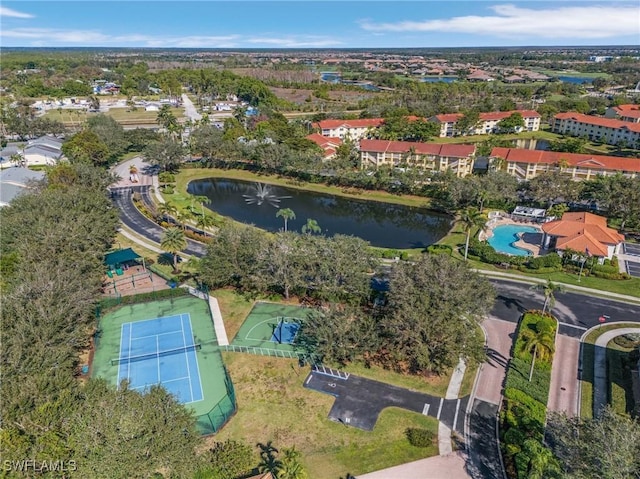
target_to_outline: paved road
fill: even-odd
[[[468,447],[469,462],[467,464],[468,471],[474,479],[504,479],[499,449],[497,441],[497,422],[499,405],[489,403],[476,398],[469,418],[469,429],[467,438],[468,442],[467,449]]]
[[[580,343],[579,339],[559,334],[556,338],[554,359],[551,374],[551,382],[547,407],[550,411],[565,412],[569,417],[577,416],[578,412],[579,390],[579,365]]]
[[[159,244],[164,233],[164,229],[144,216],[139,211],[134,205],[132,199],[132,193],[130,188],[118,188],[112,190],[112,199],[115,205],[120,211],[120,218],[123,224],[124,224],[136,233],[150,240]],[[185,254],[201,257],[205,254],[206,248],[203,244],[187,239],[187,247],[184,251]]]
[[[560,323],[560,334],[578,338],[588,329],[598,325],[598,318],[603,314],[610,316],[609,322],[640,322],[640,305],[633,305],[614,300],[570,292],[556,294],[556,303],[552,311],[553,315],[557,317]],[[491,315],[503,320],[517,322],[520,315],[529,309],[541,309],[544,301],[542,293],[530,289],[530,285],[503,280],[490,279],[491,283],[495,286],[498,296]]]
[[[502,320],[494,317],[490,317],[484,321],[482,325],[487,335],[487,352],[488,358],[486,362],[481,365],[478,381],[475,393],[475,397],[491,404],[499,405],[502,393],[502,388],[513,342],[515,335],[516,323]]]
[[[193,103],[187,95],[183,93],[181,96],[183,105],[184,107],[186,116],[193,121],[198,121],[202,119],[202,115],[198,113]]]

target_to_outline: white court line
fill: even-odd
[[[129,343],[128,350],[127,354],[131,355],[131,348],[132,334],[132,330],[133,328],[131,323],[130,322],[129,332],[130,330],[129,339]],[[131,362],[129,361],[127,361],[127,379],[130,380],[130,366]]]
[[[191,402],[193,401],[193,387],[191,379],[191,375],[190,371],[189,362],[188,352],[186,351],[185,351],[185,359],[187,368],[187,372],[189,379]],[[182,328],[183,346],[186,347],[186,339],[184,327],[184,319],[182,313],[180,316],[180,320]]]
[[[460,399],[457,400],[457,401],[455,413],[454,417],[453,424],[452,428],[455,430],[458,416],[460,405]]]
[[[437,417],[438,421],[440,418],[441,412],[443,405],[444,398],[441,398],[438,410]]]
[[[118,365],[118,369],[117,386],[119,387],[121,380],[121,363],[119,360]],[[120,342],[119,355],[122,353],[121,348],[122,344],[123,336],[124,325],[130,323],[123,323],[121,326],[121,338]]]
[[[264,323],[271,321],[276,318],[280,318],[278,317],[271,317],[256,324],[247,332],[244,339],[248,340],[257,341],[270,341],[270,338],[266,340],[263,338],[254,338],[250,337],[250,333],[256,328]],[[278,324],[281,323],[279,319]],[[273,332],[272,330],[272,334],[273,336]]]
[[[202,389],[202,385],[201,378],[199,371],[199,367],[197,353],[197,351],[194,347],[193,351],[194,353],[195,365],[196,373],[198,378],[198,382],[200,393],[201,399],[199,400],[204,400],[204,393]],[[193,337],[193,333],[192,324],[190,318],[190,314],[186,312],[187,320],[188,322],[191,330],[191,334]],[[188,362],[188,358],[187,356],[187,360]]]
[[[162,381],[158,384],[165,384],[170,382],[179,381],[186,379],[189,379],[189,376],[184,376],[186,377],[176,378],[172,380],[168,380]]]
[[[158,384],[159,383],[161,383],[160,366],[160,357],[159,352],[160,350],[159,345],[159,341],[157,335],[156,338],[156,350],[157,358],[156,356],[157,364]]]

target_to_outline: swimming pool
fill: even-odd
[[[527,256],[532,254],[527,250],[514,246],[514,244],[518,239],[518,235],[522,233],[537,233],[541,232],[538,228],[530,226],[516,225],[501,225],[493,229],[493,236],[488,239],[489,244],[498,252],[517,256]]]

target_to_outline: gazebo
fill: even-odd
[[[144,259],[131,248],[125,248],[127,249],[122,249],[109,253],[105,255],[104,264],[106,265],[109,272],[118,271],[122,274],[122,266],[129,266],[133,262],[138,262],[137,260],[141,258],[142,260],[142,266],[146,272],[146,267],[144,263]]]

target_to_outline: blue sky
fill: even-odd
[[[551,45],[640,45],[640,7],[638,1],[522,1],[454,0],[424,1],[328,0],[320,1],[176,1],[164,0],[128,1],[52,1],[2,1],[0,8],[0,43],[3,47],[18,46],[39,46],[58,47],[73,46],[191,48],[359,48],[410,47],[449,47]]]

